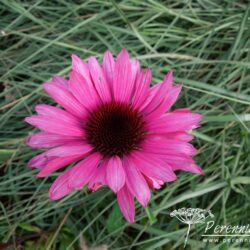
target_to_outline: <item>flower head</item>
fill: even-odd
[[[189,142],[194,138],[187,132],[191,129],[197,128],[202,116],[184,108],[168,112],[175,102],[181,90],[181,85],[173,85],[172,71],[166,75],[163,81],[151,87],[151,69],[142,70],[138,60],[129,58],[128,52],[124,48],[115,60],[109,50],[104,54],[102,66],[99,64],[95,57],[90,57],[86,63],[74,54],[72,58],[72,69],[68,80],[58,76],[54,76],[51,81],[43,84],[45,91],[59,104],[60,108],[44,104],[37,105],[35,109],[38,114],[24,119],[30,124],[40,129],[41,132],[31,135],[27,140],[28,145],[35,148],[51,148],[46,151],[32,158],[28,163],[29,167],[39,169],[38,177],[43,177],[70,164],[75,163],[73,167],[69,168],[59,175],[49,190],[49,195],[52,200],[60,199],[75,189],[79,189],[86,185],[93,191],[105,185],[110,187],[117,196],[118,202],[122,213],[129,222],[133,222],[135,213],[134,202],[134,196],[144,207],[148,204],[151,189],[159,189],[164,183],[176,180],[175,170],[182,170],[200,174],[202,170],[197,166],[192,157],[197,151]]]
[[[212,219],[214,216],[210,210],[208,210],[197,208],[180,208],[182,209],[175,210],[172,212],[170,214],[171,217],[175,217],[177,218],[184,223],[189,224],[203,223],[208,216],[210,216]],[[207,217],[206,215],[207,213]]]

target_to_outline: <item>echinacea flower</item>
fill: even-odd
[[[119,207],[124,216],[129,222],[133,222],[135,213],[134,202],[134,196],[144,208],[150,200],[150,189],[160,189],[165,182],[172,182],[176,180],[175,170],[182,170],[200,174],[203,173],[192,158],[198,151],[189,143],[194,137],[187,132],[198,127],[202,117],[186,108],[177,109],[169,113],[169,110],[176,101],[181,89],[181,85],[173,85],[172,71],[166,75],[163,81],[151,87],[151,70],[141,68],[138,60],[129,58],[128,52],[124,48],[115,60],[109,50],[104,54],[102,66],[95,57],[90,57],[87,62],[72,54],[72,69],[68,80],[58,76],[54,76],[51,81],[43,84],[45,91],[62,107],[60,108],[44,104],[37,105],[35,109],[38,115],[28,117],[24,120],[42,131],[32,135],[27,140],[28,145],[35,148],[51,148],[31,159],[28,164],[30,167],[39,169],[38,177],[44,177],[72,163],[76,164],[59,175],[49,190],[49,195],[52,200],[60,199],[74,190],[79,189],[88,184],[89,189],[94,191],[103,186],[109,186],[117,196]]]

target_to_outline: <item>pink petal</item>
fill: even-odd
[[[128,53],[126,49],[122,49],[118,56],[115,64],[114,75],[114,80],[113,84],[114,90],[114,97],[115,101],[122,102],[129,102],[131,97],[132,92],[133,90],[132,73],[131,65]]]
[[[94,83],[95,88],[103,102],[109,102],[111,99],[111,95],[110,91],[109,86],[105,77],[103,71],[96,58],[94,57],[90,57],[88,63],[91,76],[92,79]]]
[[[156,119],[152,120],[148,119],[148,128],[150,131],[150,133],[169,133],[181,131],[183,132],[192,129],[196,128],[199,126],[199,122],[202,120],[202,116],[200,114],[174,111],[175,112],[167,113]]]
[[[44,177],[72,163],[75,161],[79,160],[83,158],[84,154],[82,155],[70,156],[66,157],[62,157],[52,158],[52,159],[47,161],[46,164],[37,175],[37,177]]]
[[[169,93],[168,93],[166,98],[164,99],[162,107],[164,107],[163,112],[164,112],[170,109],[172,106],[176,101],[182,89],[182,85],[176,85],[171,88]]]
[[[158,98],[159,103],[162,99],[161,95],[160,95],[157,97],[157,93],[161,91],[160,90],[162,87],[163,83],[158,83],[156,84],[148,90],[148,92],[145,100],[139,108],[140,112],[141,111],[147,107],[153,100],[155,98]]]
[[[118,203],[121,211],[124,216],[128,222],[133,223],[134,223],[135,212],[134,201],[132,194],[131,194],[126,185],[124,185],[123,188],[118,191],[117,196]]]
[[[82,105],[88,109],[91,109],[98,105],[100,101],[98,94],[93,86],[88,85],[85,79],[82,75],[75,71],[71,71],[70,74],[69,87],[71,91],[74,96]]]
[[[194,136],[185,132],[172,132],[174,133],[169,133],[165,134],[166,138],[171,139],[179,140],[188,142],[192,140],[193,140]]]
[[[44,177],[51,173],[77,160],[79,160],[91,153],[92,149],[93,148],[86,144],[82,146],[72,146],[70,147],[64,146],[56,148],[62,151],[67,149],[67,153],[62,152],[62,155],[56,154],[60,157],[56,157],[50,156],[50,154],[48,153],[44,155],[48,158],[48,159],[45,166],[42,169],[38,174],[37,176],[40,177]],[[52,155],[56,153],[52,152]]]
[[[62,77],[56,75],[52,77],[52,83],[53,83],[58,86],[61,87],[63,87],[67,89],[68,87],[68,81]]]
[[[117,156],[114,156],[109,159],[108,160],[107,166],[106,169],[106,175],[107,183],[112,190],[116,193],[124,186],[125,182],[125,173],[123,168],[121,159]]]
[[[176,109],[172,112],[177,113],[191,113],[192,111],[190,109],[186,108],[178,108],[180,109]]]
[[[40,154],[35,156],[29,160],[28,165],[29,168],[36,168],[41,169],[47,164],[48,160],[46,157],[46,152],[44,152]]]
[[[177,168],[178,167],[173,167],[174,170],[181,170],[189,172],[198,174],[203,175],[204,175],[204,171],[195,163],[193,164],[189,164],[191,165],[185,164],[187,165],[180,166]]]
[[[165,157],[164,155],[164,159],[168,165],[172,167],[173,170],[182,170],[194,173],[200,174],[204,174],[202,169],[198,166],[197,166],[195,162],[191,157],[183,156],[170,155],[166,155]]]
[[[95,173],[91,179],[90,178],[89,184],[88,186],[91,191],[95,191],[103,186],[107,184],[106,181],[106,174],[107,162],[106,160],[102,162],[100,166],[96,169]]]
[[[94,192],[103,187],[103,184],[99,183],[94,182],[96,183],[91,183],[90,185],[90,181],[88,187],[90,191]]]
[[[189,166],[182,170],[186,171],[199,174],[201,175],[205,175],[205,174],[202,168],[196,164]]]
[[[53,133],[61,135],[72,136],[79,137],[83,137],[85,133],[84,134],[84,130],[80,127],[79,126],[61,122],[56,119],[57,118],[51,119],[53,118],[48,119],[47,117],[43,116],[29,116],[31,117],[26,117],[25,120],[28,123],[38,128],[47,132]]]
[[[133,95],[133,102],[132,100],[133,106],[134,108],[139,109],[145,101],[148,96],[150,85],[151,83],[152,73],[150,69],[148,69],[144,72],[139,72],[136,79],[135,88]]]
[[[63,88],[52,84],[46,83],[42,85],[43,86],[47,93],[59,104],[63,107],[69,112],[74,115],[82,119],[84,119],[87,115],[87,111],[75,98],[70,92]]]
[[[79,126],[81,125],[80,120],[71,114],[59,108],[52,106],[44,104],[40,104],[36,106],[35,109],[39,115],[44,116],[45,116],[49,119],[55,119],[55,117],[58,121],[59,122],[67,123],[73,125]]]
[[[166,96],[162,101],[159,106],[148,115],[148,119],[154,119],[154,118],[163,114],[171,108],[171,107],[176,101],[181,91],[182,87],[181,85],[177,85],[173,87],[172,87],[166,95]]]
[[[72,143],[76,141],[77,143],[79,140],[83,140],[78,137],[68,136],[64,136],[56,134],[45,132],[39,132],[28,137],[26,141],[27,145],[34,148],[43,148],[50,147],[59,146],[63,144]]]
[[[159,105],[165,98],[165,97],[170,90],[171,89],[173,80],[172,81],[173,75],[172,71],[170,71],[166,76],[163,82],[155,85],[151,88],[148,99],[148,101],[139,109],[142,110],[144,114],[148,114],[155,110]]]
[[[101,159],[101,155],[97,153],[95,153],[89,156],[85,159],[80,162],[75,166],[71,169],[70,175],[69,184],[70,187],[79,189],[83,187],[84,185],[88,183],[90,179],[94,176],[96,170],[99,164]]]
[[[124,157],[124,164],[123,164],[126,174],[126,183],[130,191],[137,199],[141,204],[144,207],[146,207],[149,201],[150,197],[150,190],[147,183],[144,178],[142,174],[138,170],[136,166],[130,157]]]
[[[190,144],[184,141],[181,141],[169,139],[159,136],[148,136],[143,145],[143,150],[144,150],[149,153],[164,155],[188,155],[192,156],[196,154],[197,154],[197,150]]]
[[[68,157],[77,156],[81,157],[88,153],[92,150],[91,146],[82,142],[77,144],[75,143],[72,145],[66,145],[54,148],[53,148],[34,157],[29,161],[28,166],[31,167],[40,168],[40,169],[45,167],[50,161],[59,157]]]
[[[135,84],[137,77],[140,72],[140,64],[138,60],[136,59],[132,59],[131,61],[130,59],[131,67],[131,71],[132,75],[131,84],[133,84],[134,87],[135,85]]]
[[[160,189],[164,183],[163,181],[152,178],[148,176],[144,176],[148,184],[151,189]]]
[[[60,199],[68,194],[74,190],[68,186],[68,183],[70,168],[63,173],[57,177],[57,178],[52,185],[49,191],[49,196],[51,200],[56,200]]]
[[[109,87],[110,93],[113,93],[113,77],[114,73],[115,61],[113,57],[111,52],[110,51],[106,51],[103,58],[103,65],[102,63],[103,71],[104,75],[107,80]]]
[[[89,72],[88,66],[86,62],[85,62],[76,55],[74,54],[72,54],[72,70],[77,72],[77,73],[81,74],[88,84],[89,86],[93,86],[92,83],[91,78]]]
[[[57,157],[61,157],[77,155],[84,155],[88,152],[92,151],[93,150],[92,146],[84,142],[79,142],[81,143],[73,143],[70,145],[66,145],[54,148],[47,151],[47,157],[55,156]]]
[[[151,154],[146,152],[134,151],[131,156],[134,162],[134,163],[141,172],[146,176],[148,176],[166,182],[176,181],[176,176],[175,174],[170,167],[168,167],[166,163],[156,155]]]

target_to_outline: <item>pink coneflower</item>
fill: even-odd
[[[201,115],[191,112],[188,108],[177,109],[169,113],[168,111],[175,102],[181,90],[181,85],[173,85],[172,72],[168,73],[163,81],[151,87],[151,69],[142,70],[138,60],[129,58],[127,51],[123,48],[115,61],[109,50],[104,54],[102,67],[94,57],[90,57],[87,64],[74,54],[72,58],[72,68],[68,81],[58,76],[53,77],[52,81],[43,84],[44,89],[62,108],[55,107],[45,104],[37,105],[35,109],[38,114],[24,119],[30,124],[39,128],[43,131],[32,135],[27,140],[28,145],[35,148],[52,148],[30,159],[28,166],[40,169],[37,177],[43,177],[72,163],[77,163],[59,175],[49,190],[49,195],[52,200],[60,199],[76,189],[80,189],[87,184],[90,190],[94,191],[105,185],[109,186],[117,196],[118,202],[122,213],[129,222],[133,222],[135,213],[134,202],[134,196],[144,208],[150,200],[150,189],[159,189],[164,183],[176,180],[175,170],[182,170],[202,174],[202,170],[197,166],[192,158],[198,151],[189,143],[194,137],[187,132],[191,129],[197,128],[201,119]]]

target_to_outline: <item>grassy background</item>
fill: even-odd
[[[250,103],[250,13],[248,0],[195,0],[165,1],[153,0],[143,1],[135,0],[113,1],[56,1],[40,0],[34,1],[0,0],[0,99],[1,105],[0,136],[0,249],[18,249],[22,246],[26,249],[87,249],[86,245],[103,249],[183,249],[183,241],[187,227],[176,219],[169,216],[170,212],[177,208],[186,207],[198,207],[212,210],[217,224],[250,224],[250,143],[249,139]],[[200,150],[200,154],[195,158],[205,171],[205,176],[198,176],[178,171],[178,181],[167,185],[158,192],[154,192],[147,211],[136,205],[136,224],[128,225],[121,216],[116,205],[115,197],[107,188],[91,194],[86,190],[75,192],[64,199],[56,202],[51,202],[48,198],[47,191],[58,172],[45,179],[35,179],[36,170],[27,170],[27,160],[39,152],[27,147],[24,143],[25,136],[35,131],[22,121],[24,117],[33,113],[36,103],[53,103],[41,89],[41,83],[49,79],[55,73],[66,77],[70,68],[70,56],[73,52],[85,59],[94,54],[101,60],[103,52],[109,49],[116,55],[123,46],[127,48],[132,56],[140,59],[143,66],[150,66],[153,71],[153,83],[159,81],[169,69],[174,69],[175,82],[184,83],[184,90],[175,107],[188,107],[205,115],[203,126],[193,133],[198,137],[193,142]],[[203,243],[201,235],[204,231],[204,225],[197,225],[192,229],[186,249],[249,249],[249,243]]]

